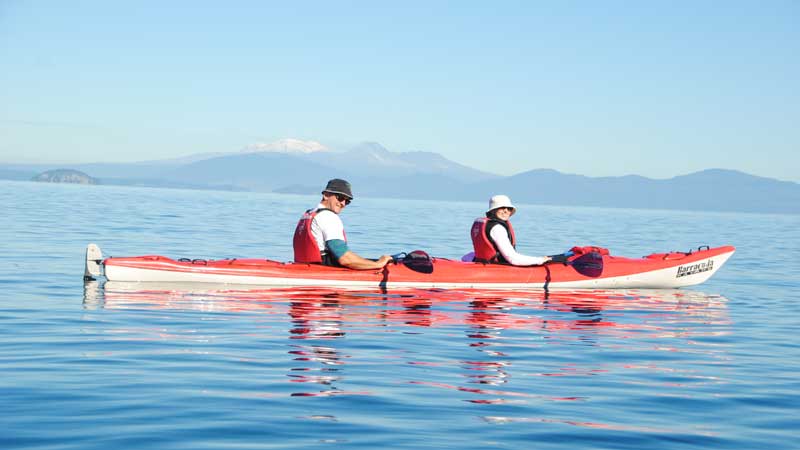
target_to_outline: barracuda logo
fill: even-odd
[[[708,260],[700,263],[684,266],[679,266],[677,270],[676,278],[684,277],[712,270],[713,266],[713,260]]]

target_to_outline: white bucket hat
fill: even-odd
[[[486,212],[488,213],[496,209],[503,207],[508,207],[512,209],[512,216],[515,212],[516,208],[511,202],[510,198],[505,195],[496,195],[491,198],[489,204],[489,208]]]

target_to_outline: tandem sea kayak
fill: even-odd
[[[101,251],[94,243],[87,246],[85,276],[88,280],[104,276],[108,281],[206,283],[270,286],[385,287],[405,288],[550,289],[566,288],[587,289],[641,288],[646,289],[678,288],[700,284],[712,276],[735,252],[733,245],[710,248],[706,245],[689,252],[654,253],[640,258],[613,256],[603,249],[578,252],[565,261],[527,267],[459,261],[444,258],[430,257],[418,251],[397,258],[382,269],[356,270],[312,264],[273,261],[266,259],[232,259],[216,260],[194,259],[174,259],[158,255],[103,258]]]

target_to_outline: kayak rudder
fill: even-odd
[[[91,243],[87,245],[86,254],[85,267],[84,280],[88,281],[95,280],[102,275],[101,265],[103,260],[102,253],[98,245]]]

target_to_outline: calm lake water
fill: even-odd
[[[0,449],[408,448],[509,449],[729,449],[800,448],[800,318],[800,216],[654,211],[520,205],[514,221],[522,252],[552,255],[576,244],[605,246],[617,255],[640,256],[653,252],[730,244],[738,248],[732,259],[706,284],[684,290],[575,292],[343,291],[320,289],[239,289],[222,286],[160,286],[82,283],[85,244],[96,241],[108,256],[151,254],[198,258],[255,257],[291,260],[291,235],[301,211],[315,205],[318,197],[263,194],[0,182],[0,407]],[[469,226],[485,207],[485,199],[460,203],[357,198],[342,214],[353,250],[365,256],[421,249],[438,256],[457,258],[470,250]]]

